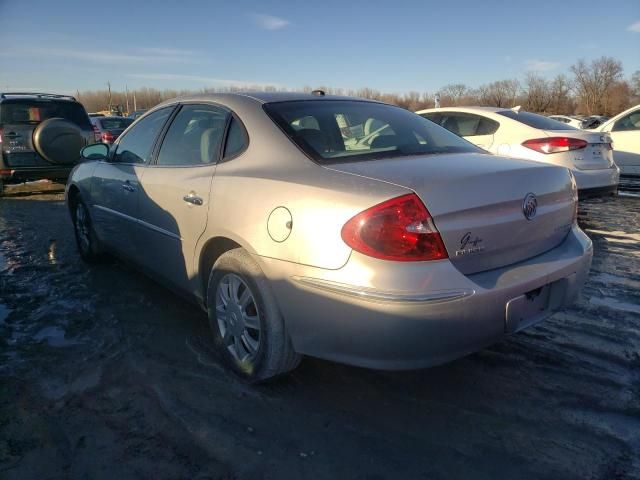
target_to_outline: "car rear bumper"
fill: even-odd
[[[345,266],[337,270],[324,270],[262,257],[256,257],[270,280],[294,346],[298,352],[344,363],[372,368],[389,369],[421,368],[449,361],[489,346],[507,335],[539,322],[574,299],[586,279],[593,254],[591,240],[575,225],[562,244],[546,253],[510,266],[467,276],[461,273],[447,260],[424,263],[410,262],[403,264],[378,260],[353,253]]]
[[[620,171],[615,165],[614,167],[603,169],[586,170],[572,169],[581,197],[583,192],[591,191],[595,193],[598,189],[602,189],[603,195],[610,195],[612,190],[617,191],[618,183],[619,183]]]

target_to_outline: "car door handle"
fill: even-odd
[[[199,206],[203,205],[203,198],[199,197],[192,193],[189,194],[184,196],[183,200],[188,203]]]
[[[135,191],[135,187],[129,182],[128,181],[124,183],[123,182],[122,187],[123,189],[129,192],[133,192]]]

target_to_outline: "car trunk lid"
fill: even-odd
[[[428,209],[445,244],[451,261],[462,273],[469,274],[501,267],[538,255],[558,245],[565,238],[573,223],[575,200],[569,172],[553,165],[481,154],[449,154],[418,157],[398,158],[330,165],[332,169],[388,182],[408,188],[417,193]],[[528,220],[524,211],[532,208],[532,194],[535,199],[535,213]]]
[[[559,130],[545,130],[543,133],[549,137],[567,137],[580,140],[587,142],[587,145],[583,148],[568,151],[573,155],[573,163],[576,168],[583,170],[603,169],[610,168],[613,164],[613,157],[611,143],[611,137],[607,134],[599,132],[590,132],[579,130],[575,131]],[[562,152],[563,155],[568,152]]]

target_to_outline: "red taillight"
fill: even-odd
[[[92,125],[94,134],[94,139],[97,143],[98,142],[101,140],[101,134],[99,130],[96,125]]]
[[[4,130],[0,129],[0,144],[2,143],[2,139],[3,131]]]
[[[108,142],[113,142],[116,138],[112,133],[108,132],[104,132],[103,134],[102,132],[102,137],[103,141]]]
[[[427,209],[415,194],[408,194],[379,204],[364,211],[349,220],[342,228],[341,235],[346,244],[360,253],[380,259],[400,261],[423,261],[443,259],[448,258],[447,251]]]
[[[528,140],[522,143],[522,145],[533,150],[546,154],[563,152],[585,148],[589,144],[586,141],[579,139],[564,137],[549,137],[547,138],[543,138]]]

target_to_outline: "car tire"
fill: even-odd
[[[286,331],[285,324],[268,281],[256,261],[242,247],[228,251],[219,257],[210,272],[207,291],[207,302],[209,323],[213,333],[215,346],[223,362],[242,379],[250,383],[259,383],[284,374],[296,368],[302,357],[294,351],[291,341]]]
[[[81,257],[85,261],[89,263],[98,263],[104,259],[104,251],[102,246],[95,233],[89,211],[82,199],[78,195],[72,205],[72,217],[77,247]]]

